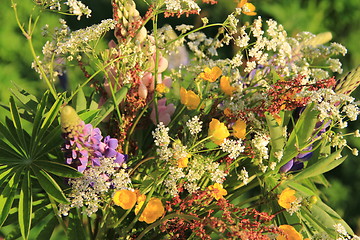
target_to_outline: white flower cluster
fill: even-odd
[[[243,168],[240,172],[240,176],[239,174],[238,179],[242,181],[244,185],[247,185],[249,181],[249,176],[247,171],[244,166]]]
[[[199,13],[201,9],[200,8],[196,2],[192,0],[165,0],[164,2],[166,7],[166,11],[173,13],[177,13],[181,14],[184,12],[192,11],[194,10],[198,13]]]
[[[347,239],[354,240],[359,240],[360,238],[359,236],[352,236],[349,234],[348,233],[345,228],[341,223],[338,223],[334,225],[335,230],[339,235],[337,239],[338,240],[349,240]]]
[[[356,120],[358,115],[360,114],[360,110],[358,106],[354,103],[354,98],[348,95],[344,94],[335,93],[332,89],[320,89],[316,91],[306,91],[300,94],[303,96],[310,96],[310,101],[316,103],[315,109],[320,112],[319,117],[320,120],[329,119],[333,120],[333,122],[338,122],[339,127],[343,128],[347,126],[346,122],[343,121],[346,116],[350,121]],[[345,113],[345,115],[341,113]]]
[[[63,204],[59,204],[59,214],[66,216],[71,207],[75,207],[80,208],[84,207],[86,208],[82,211],[89,216],[97,211],[100,206],[99,204],[104,198],[106,193],[114,189],[122,189],[127,188],[131,182],[129,175],[124,169],[119,169],[118,163],[114,163],[114,158],[102,158],[100,161],[100,166],[94,166],[85,170],[82,177],[68,180],[68,182],[71,187],[71,193],[68,195],[70,203],[69,205]]]
[[[96,24],[91,26],[84,29],[80,29],[71,33],[67,38],[61,40],[56,44],[56,48],[55,53],[58,54],[69,54],[73,55],[80,52],[87,52],[93,50],[89,46],[89,42],[98,40],[108,31],[115,28],[115,24],[116,24],[115,20],[111,19],[102,20],[100,24]]]
[[[91,16],[91,10],[85,5],[80,1],[76,0],[67,0],[67,2],[65,2],[65,6],[66,4],[67,6],[68,4],[70,13],[71,13],[75,15],[79,17],[77,18],[79,21],[82,15],[86,15],[87,18]]]
[[[169,128],[165,126],[163,122],[160,122],[157,126],[157,128],[152,133],[152,134],[154,138],[154,142],[156,146],[161,147],[167,147],[170,143],[170,138],[168,134]]]
[[[92,11],[84,4],[81,1],[77,0],[68,0],[64,2],[63,0],[42,0],[41,3],[43,6],[47,7],[52,10],[63,11],[67,11],[63,9],[62,8],[62,4],[67,5],[69,9],[68,8],[69,13],[79,17],[76,18],[80,21],[81,16],[85,15],[87,18],[91,17],[91,13]]]
[[[200,120],[198,116],[194,116],[194,117],[186,122],[186,126],[187,126],[189,130],[192,135],[195,135],[201,132],[202,128],[202,123],[204,122],[200,121]]]
[[[245,148],[242,143],[242,140],[238,140],[224,139],[223,143],[220,146],[222,151],[229,153],[229,158],[234,159],[235,159],[243,152]]]

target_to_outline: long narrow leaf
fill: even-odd
[[[15,129],[16,129],[17,138],[18,138],[25,151],[27,152],[28,148],[28,145],[24,135],[24,131],[22,125],[20,116],[14,99],[12,95],[10,98],[10,109],[11,115]]]
[[[30,172],[31,171],[27,170],[24,176],[20,193],[19,204],[18,212],[20,231],[21,229],[21,234],[24,239],[28,239],[31,224],[32,206],[32,193],[31,189]]]
[[[67,165],[58,163],[56,162],[46,161],[38,160],[33,163],[35,164],[41,168],[45,170],[58,176],[59,176],[67,178],[75,178],[83,176],[84,175],[75,169]]]
[[[38,143],[37,138],[38,140],[38,135],[41,129],[41,121],[45,112],[46,105],[48,97],[48,95],[49,94],[45,93],[37,108],[33,123],[32,136],[30,146],[31,152],[34,152],[35,145]]]
[[[319,159],[316,163],[304,169],[299,173],[295,175],[292,179],[294,181],[299,181],[303,179],[311,177],[316,176],[329,171],[333,169],[342,163],[346,158],[346,156],[339,159],[340,158],[338,158],[342,150],[343,149],[339,149],[339,150],[333,153],[329,156],[325,158]]]
[[[283,157],[280,163],[276,166],[275,172],[279,171],[280,167],[289,161],[293,158],[304,148],[309,144],[310,140],[315,128],[315,126],[318,120],[318,111],[313,110],[313,104],[307,106],[300,116],[292,132],[291,133],[284,150]]]
[[[15,152],[21,156],[25,156],[25,153],[23,149],[19,143],[20,142],[16,139],[15,139],[13,134],[17,134],[12,132],[11,133],[10,129],[0,122],[0,135],[2,135],[7,142]],[[12,127],[13,129],[13,126],[10,126],[10,128]],[[14,128],[13,130],[15,130]]]
[[[34,165],[31,165],[32,169],[37,179],[41,186],[47,193],[49,195],[55,199],[57,201],[61,203],[68,203],[68,202],[64,194],[59,186],[56,182],[48,173]]]
[[[6,219],[13,204],[14,199],[19,182],[21,173],[21,171],[17,171],[13,176],[8,182],[1,194],[0,197],[0,206],[3,206],[0,210],[0,228]]]

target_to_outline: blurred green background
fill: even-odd
[[[273,18],[283,25],[288,32],[290,37],[301,31],[308,31],[316,34],[328,31],[333,33],[333,41],[338,42],[347,47],[349,53],[342,58],[344,73],[354,68],[360,64],[360,0],[350,0],[344,1],[336,0],[253,0],[251,1],[257,8],[257,13],[264,19]],[[25,38],[19,30],[15,20],[10,0],[2,0],[0,14],[0,102],[6,104],[11,93],[11,89],[15,84],[40,97],[46,88],[45,84],[31,68],[32,58]],[[347,151],[349,156],[345,163],[327,175],[332,188],[323,188],[323,194],[328,200],[328,204],[341,214],[360,235],[360,157],[352,156],[351,151]],[[192,16],[188,18],[169,18],[162,20],[161,24],[168,23],[175,25],[180,23],[195,24],[200,24],[200,17],[207,16],[211,22],[223,21],[236,5],[235,0],[219,0],[218,5],[202,5],[203,9],[201,16]],[[112,14],[109,0],[83,0],[93,11],[91,18],[77,21],[75,17],[60,16],[67,20],[70,28],[74,30],[97,23],[106,18],[111,18]],[[34,41],[37,54],[41,55],[41,48],[47,39],[42,37],[40,28],[48,23],[52,27],[59,26],[58,19],[60,15],[45,11],[40,18],[38,29],[34,35]],[[27,23],[29,14],[35,14],[39,10],[34,9],[34,4],[32,0],[17,0],[20,18],[23,23]],[[78,72],[69,72],[70,86],[75,86],[81,81],[82,75]],[[142,16],[146,11],[146,6],[143,0],[134,0],[138,5]],[[350,138],[349,145],[360,149],[360,139]],[[359,127],[360,121],[352,122],[346,131],[352,132]],[[352,94],[360,100],[359,89]],[[243,21],[251,21],[253,17],[244,16]],[[109,34],[107,40],[111,39],[113,35]]]

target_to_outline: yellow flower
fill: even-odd
[[[295,228],[289,225],[280,225],[279,228],[283,231],[284,235],[278,235],[276,239],[277,240],[302,240],[303,238],[303,236],[298,232],[297,232]]]
[[[190,89],[188,92],[185,88],[181,87],[180,90],[180,99],[181,103],[185,105],[188,109],[193,110],[197,108],[200,103],[200,97],[197,95],[192,91]]]
[[[222,123],[218,120],[213,118],[209,125],[208,135],[213,142],[218,145],[220,145],[224,140],[224,139],[230,135],[228,130],[224,123]]]
[[[236,88],[231,86],[230,83],[229,77],[223,76],[220,79],[220,87],[223,92],[227,95],[232,96],[233,92],[237,89]]]
[[[211,196],[213,196],[216,200],[220,200],[218,199],[223,198],[224,195],[227,195],[227,191],[224,189],[223,188],[222,184],[216,183],[214,185],[210,185],[208,188],[211,192]]]
[[[201,72],[199,75],[199,77],[210,82],[214,82],[221,76],[222,72],[222,70],[218,67],[216,66],[211,69],[207,67],[204,70],[204,72]]]
[[[156,87],[156,91],[160,93],[167,93],[169,90],[167,86],[165,84],[161,83],[159,84],[157,84]]]
[[[178,167],[180,168],[184,168],[188,166],[188,159],[189,158],[186,157],[178,159],[177,164],[178,162]]]
[[[296,191],[292,189],[289,188],[285,188],[278,197],[278,202],[280,206],[286,209],[289,209],[291,207],[291,203],[295,201],[297,199],[295,195]]]
[[[256,11],[255,13],[256,7],[252,4],[247,2],[249,1],[245,0],[242,0],[238,3],[237,8],[245,8],[249,10],[247,11],[242,10],[242,14],[243,13],[246,15],[253,16],[257,14]]]
[[[162,203],[160,199],[156,198],[151,198],[149,202],[148,202],[141,215],[139,218],[139,221],[144,221],[149,224],[154,222],[164,214],[165,210]],[[135,210],[135,214],[138,214],[144,203],[144,201],[142,201],[136,206]]]
[[[115,204],[123,208],[124,209],[130,209],[135,205],[137,198],[136,193],[133,191],[122,189],[123,190],[116,191],[113,197],[113,200]]]
[[[233,135],[238,138],[240,139],[244,139],[246,134],[246,122],[240,119],[238,119],[233,126],[233,131],[234,129]]]

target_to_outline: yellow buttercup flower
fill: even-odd
[[[139,221],[144,221],[149,224],[154,222],[164,214],[165,210],[162,203],[160,199],[156,198],[151,198],[149,202],[148,202],[141,215],[139,218]],[[135,214],[138,214],[144,203],[144,201],[142,201],[136,206],[135,210]]]
[[[234,129],[233,135],[238,138],[240,139],[244,139],[246,134],[246,122],[240,119],[238,120],[237,120],[233,126],[233,131]]]
[[[297,199],[295,195],[296,191],[292,189],[288,188],[285,188],[278,197],[278,204],[282,207],[286,209],[289,209],[291,207],[291,203],[292,203]]]
[[[230,135],[228,130],[224,123],[222,123],[218,120],[213,118],[209,125],[208,135],[213,142],[218,145],[220,145],[224,140],[226,138]]]
[[[165,93],[169,92],[169,89],[165,84],[161,83],[159,84],[157,84],[156,87],[156,91],[160,93]]]
[[[184,168],[188,166],[188,158],[186,157],[182,158],[181,158],[177,160],[178,166],[180,168]]]
[[[116,191],[113,197],[113,200],[115,204],[123,208],[124,209],[130,209],[135,205],[137,198],[136,193],[133,191],[125,189],[121,189],[123,190]]]
[[[214,185],[210,185],[208,188],[211,192],[211,196],[213,196],[216,200],[220,200],[218,199],[223,198],[223,196],[227,195],[227,191],[224,189],[223,188],[222,184],[216,183]]]
[[[253,4],[249,3],[248,4],[248,0],[242,0],[238,3],[237,8],[241,8],[243,9],[242,12],[243,13],[246,15],[253,16],[257,14],[256,11],[255,13],[256,8]],[[244,8],[248,10],[246,10],[244,12]]]
[[[227,95],[232,96],[234,91],[236,90],[236,88],[231,86],[230,84],[230,80],[229,77],[223,76],[220,79],[220,87],[223,92]]]
[[[214,82],[221,76],[222,72],[222,70],[218,67],[216,66],[211,69],[207,67],[204,70],[204,72],[202,72],[199,74],[199,78],[201,78],[210,82]]]
[[[295,228],[290,225],[280,225],[279,228],[283,231],[284,235],[278,235],[276,239],[277,240],[303,240],[303,236],[298,232],[297,232]]]
[[[188,92],[185,88],[181,87],[180,90],[180,99],[181,103],[185,105],[188,109],[193,110],[197,108],[200,103],[200,97],[197,95],[192,91],[190,89]]]

